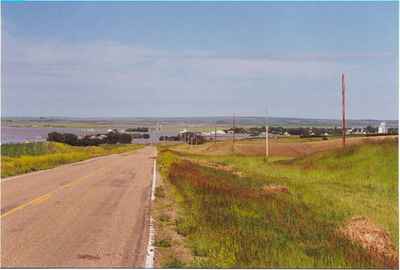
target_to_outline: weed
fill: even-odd
[[[154,245],[157,247],[171,247],[171,240],[169,239],[163,239],[155,241]]]
[[[159,220],[162,222],[166,222],[170,221],[170,219],[169,215],[165,214],[161,214],[159,217]]]
[[[186,215],[182,217],[181,217],[176,220],[176,227],[177,233],[183,236],[186,236],[196,231],[196,224],[193,219],[191,215]]]
[[[180,268],[184,268],[185,266],[185,264],[180,260],[175,257],[171,257],[173,258],[168,258],[168,260],[161,265],[161,268],[173,268],[175,269]]]
[[[158,186],[160,187],[156,187],[155,192],[155,196],[159,198],[164,198],[165,196],[165,192],[163,188],[164,187]]]

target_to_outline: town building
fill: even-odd
[[[378,134],[387,134],[388,132],[388,127],[387,129],[386,124],[385,122],[381,122],[381,123],[378,128]]]

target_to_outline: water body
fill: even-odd
[[[47,128],[21,127],[17,127],[1,126],[1,144],[11,143],[34,142],[45,141],[47,137],[48,133],[52,132],[67,133],[71,133],[77,135],[77,136],[92,135],[100,133],[106,133],[108,129],[99,129],[77,128]],[[150,139],[134,139],[133,142],[136,143],[157,143],[160,136],[176,136],[177,132],[166,132],[150,131]]]

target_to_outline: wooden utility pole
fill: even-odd
[[[267,159],[269,156],[269,133],[268,116],[268,112],[267,110],[266,119],[266,123],[265,127],[266,131],[265,132],[265,155]]]
[[[236,121],[235,116],[235,112],[233,115],[233,121],[232,126],[233,126],[232,141],[232,151],[234,154],[235,148],[235,119]]]
[[[188,140],[188,125],[186,122],[185,125],[186,123],[185,128],[186,129],[185,136],[185,143],[188,144],[189,143]]]
[[[346,141],[346,125],[345,108],[345,77],[343,73],[342,74],[341,78],[342,92],[342,146],[345,147]]]
[[[217,128],[216,124],[217,124],[215,121],[214,135],[214,144],[216,144],[217,136]]]

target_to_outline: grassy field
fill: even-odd
[[[143,145],[106,145],[87,147],[83,147],[71,146],[59,143],[49,142],[39,142],[37,143],[9,144],[1,145],[1,177],[7,177],[34,171],[52,168],[60,165],[88,159],[94,157],[131,151],[141,148]]]
[[[159,157],[160,171],[169,184],[169,192],[177,206],[175,222],[168,222],[185,240],[185,245],[191,250],[192,258],[168,255],[168,260],[164,260],[164,265],[203,267],[249,267],[330,268],[353,267],[361,268],[370,267],[393,267],[397,262],[385,257],[376,256],[337,232],[349,218],[359,216],[366,217],[388,233],[393,243],[398,243],[398,169],[398,153],[397,140],[369,141],[348,147],[344,150],[339,149],[322,152],[296,158],[274,157],[267,161],[261,156],[193,154],[198,152],[179,151],[183,147],[162,148]],[[281,186],[287,188],[288,192],[265,192],[269,186]],[[163,261],[163,248],[160,248],[160,256]]]
[[[297,136],[293,136],[291,137],[286,137],[270,138],[270,153],[272,156],[299,157],[306,156],[318,152],[337,149],[343,145],[340,138],[330,138],[327,140],[322,140],[322,138],[301,138]],[[219,141],[215,143],[211,142],[196,146],[185,144],[180,144],[170,148],[183,153],[205,155],[211,155],[215,156],[222,155],[231,155],[233,154],[245,156],[265,156],[265,139],[244,139],[242,140],[237,140],[233,149],[231,140]],[[347,145],[355,145],[367,142],[379,142],[386,139],[392,139],[397,136],[376,136],[374,137],[353,137],[347,138]]]

